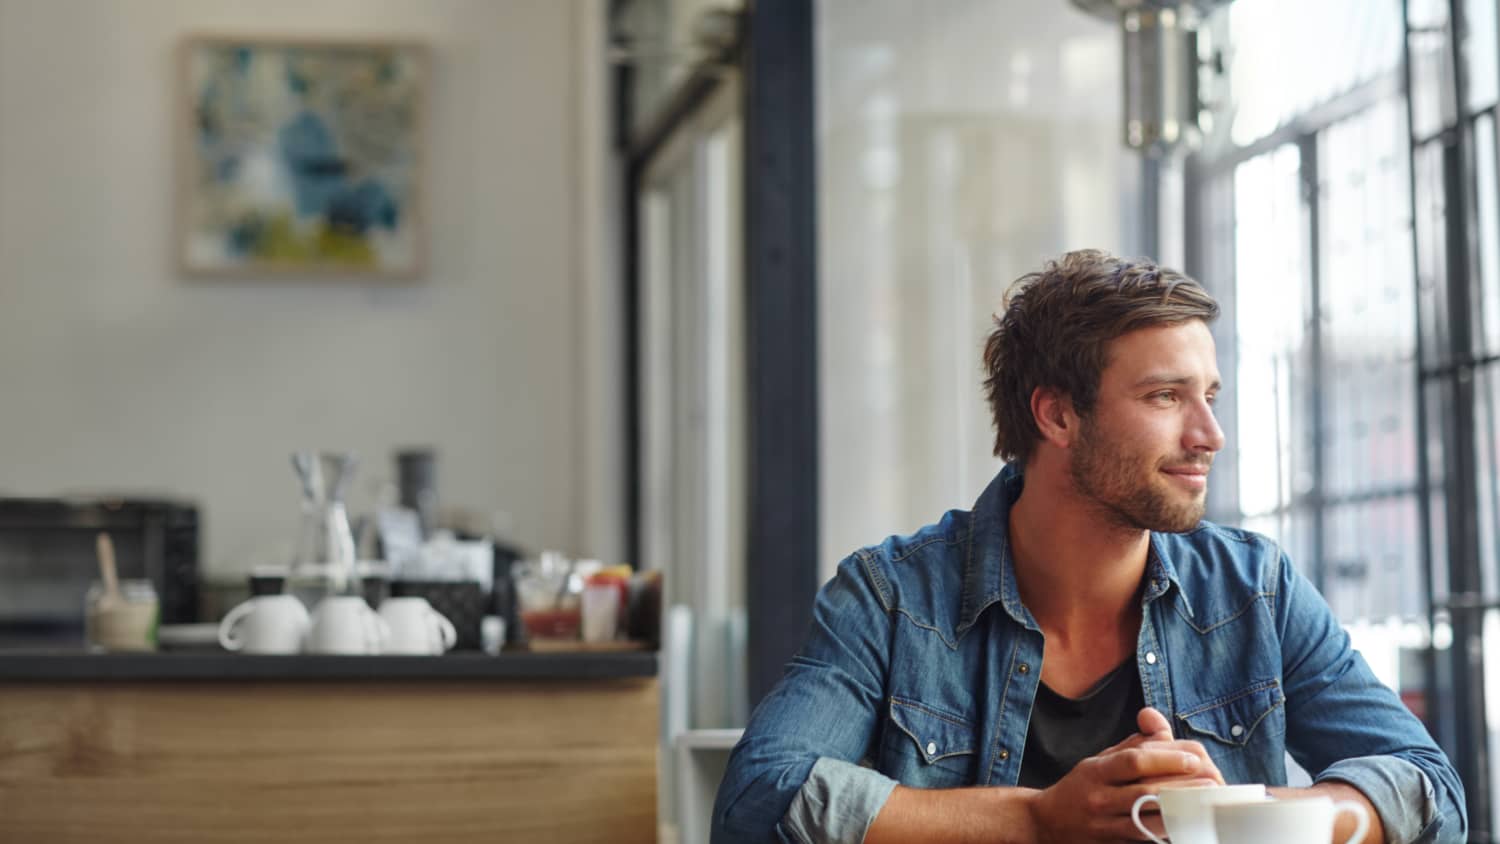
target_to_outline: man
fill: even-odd
[[[1467,829],[1462,786],[1446,757],[1393,693],[1377,681],[1322,599],[1273,542],[1254,533],[1201,522],[1209,467],[1224,441],[1212,407],[1221,385],[1209,328],[1219,306],[1194,280],[1148,263],[1080,250],[1015,283],[985,347],[986,387],[996,429],[995,452],[1009,462],[969,511],[952,511],[934,526],[853,553],[818,595],[808,642],[755,713],[732,757],[714,809],[714,842],[1069,842],[1143,840],[1128,815],[1136,798],[1170,784],[1255,783],[1285,786],[1287,752],[1315,778],[1309,789],[1273,789],[1279,798],[1309,793],[1359,801],[1371,812],[1369,841],[1464,841]],[[1354,831],[1345,817],[1340,843]]]

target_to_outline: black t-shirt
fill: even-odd
[[[1023,787],[1044,788],[1051,786],[1069,772],[1079,761],[1094,755],[1138,732],[1137,715],[1144,706],[1144,699],[1138,670],[1133,655],[1111,672],[1081,698],[1073,699],[1060,696],[1043,684],[1039,684],[1029,724],[1018,784]]]

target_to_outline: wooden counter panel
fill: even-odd
[[[655,679],[564,683],[96,683],[0,684],[0,841],[95,842],[321,841],[380,842],[443,841],[651,842],[656,836],[658,693]]]

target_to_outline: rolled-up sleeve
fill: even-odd
[[[895,781],[873,770],[840,760],[823,757],[815,763],[806,782],[797,793],[783,822],[784,831],[792,840],[802,842],[834,842],[856,844],[863,841],[866,831],[896,786]]]
[[[1371,801],[1380,817],[1387,842],[1435,842],[1463,839],[1439,835],[1444,825],[1443,813],[1431,781],[1416,765],[1395,756],[1372,756],[1347,759],[1336,762],[1319,773],[1314,782],[1339,781],[1355,787]]]
[[[713,844],[744,842],[860,842],[894,787],[896,782],[856,763],[870,757],[885,686],[891,624],[886,602],[877,585],[883,582],[871,552],[860,552],[841,562],[836,577],[819,591],[808,638],[780,681],[755,710],[739,743],[733,750],[715,802],[712,827]]]
[[[1401,702],[1397,695],[1377,679],[1320,595],[1279,552],[1270,586],[1282,645],[1284,690],[1286,697],[1287,749],[1298,763],[1312,774],[1315,782],[1342,781],[1360,790],[1374,805],[1385,828],[1387,841],[1456,844],[1468,840],[1464,790],[1454,767],[1417,718]]]

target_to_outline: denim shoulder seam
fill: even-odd
[[[884,575],[879,569],[870,551],[863,549],[855,552],[855,556],[860,560],[861,566],[870,580],[879,601],[884,611],[889,615],[893,610],[893,600],[889,584]]]
[[[944,543],[951,546],[957,544],[959,540],[944,536],[934,536],[912,547],[906,549],[900,554],[890,558],[892,563],[898,563],[903,562],[923,549],[931,545],[938,543]]]

